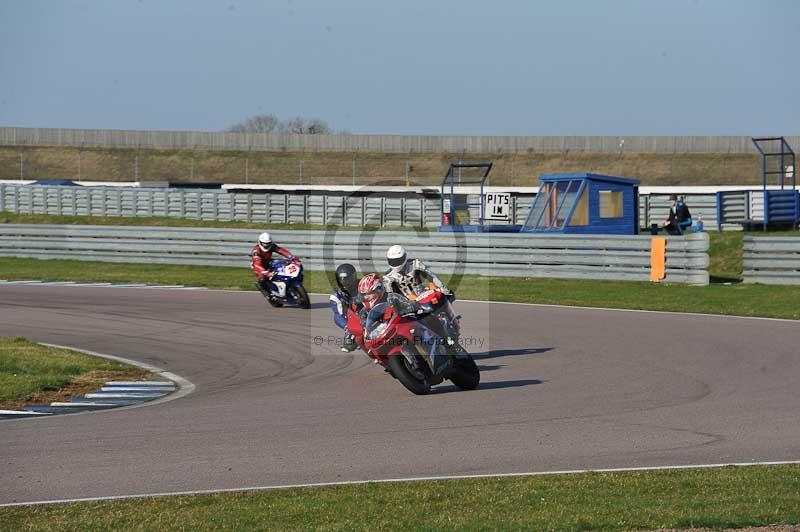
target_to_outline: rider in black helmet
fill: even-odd
[[[336,282],[336,288],[329,298],[330,303],[336,325],[341,328],[346,330],[346,326],[348,317],[348,309],[358,310],[357,292],[358,278],[356,270],[352,264],[345,263],[338,266],[335,272]],[[346,333],[343,340],[342,351],[349,352],[355,350],[357,346],[351,333]]]

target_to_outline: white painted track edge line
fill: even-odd
[[[677,465],[587,469],[543,471],[537,472],[499,473],[433,476],[329,482],[243,487],[167,492],[160,492],[126,495],[103,496],[68,499],[61,499],[7,503],[1,503],[0,508],[5,507],[108,501],[142,498],[156,498],[174,496],[206,495],[291,489],[354,485],[399,483],[492,478],[536,477],[541,476],[572,475],[590,473],[616,473],[720,468],[725,467],[741,467],[795,465],[800,464],[800,460],[775,461]]]
[[[195,390],[195,385],[186,378],[153,365],[122,357],[63,345],[46,343],[39,344],[49,347],[72,350],[89,355],[111,360],[138,367],[155,374],[176,384],[177,388],[174,392],[152,400],[127,406],[122,406],[113,410],[119,410],[137,408],[154,405],[178,399],[190,394]]]

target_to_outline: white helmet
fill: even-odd
[[[393,271],[398,272],[404,267],[407,261],[407,257],[405,249],[399,245],[392,245],[387,251],[387,260]]]
[[[259,235],[258,241],[258,245],[262,252],[266,252],[270,250],[272,243],[271,235],[267,232],[264,232]]]

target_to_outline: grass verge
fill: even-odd
[[[25,507],[0,508],[0,522],[15,530],[325,530],[649,530],[669,528],[737,528],[753,526],[800,523],[800,466],[789,465],[614,473],[593,473],[531,477],[493,478],[323,487],[211,495],[182,496]]]
[[[618,281],[599,281],[508,278],[496,277],[465,276],[459,279],[448,280],[460,299],[570,305],[577,306],[668,311],[800,319],[800,286],[777,286],[738,284],[733,286],[715,285],[701,287]],[[222,289],[255,290],[252,274],[245,268],[141,264],[122,264],[65,260],[46,260],[11,258],[0,258],[0,279],[163,284],[180,284]],[[304,284],[310,292],[331,292],[331,278],[325,272],[306,272]]]
[[[117,379],[138,379],[147,377],[149,372],[131,366],[69,350],[46,347],[20,338],[8,338],[0,337],[0,409],[18,409],[27,403],[48,404],[53,401],[64,400],[96,390],[106,381]]]
[[[25,177],[33,179],[60,178],[106,181],[163,180],[183,182],[290,184],[294,185],[311,184],[403,184],[407,178],[413,184],[438,186],[450,163],[457,161],[494,161],[488,185],[539,185],[539,175],[560,172],[591,172],[603,174],[636,177],[645,185],[672,185],[751,184],[759,182],[759,161],[757,153],[611,153],[581,152],[479,153],[415,152],[411,153],[292,151],[180,149],[143,148],[139,149],[54,146],[0,146],[0,178],[19,179],[21,158]]]

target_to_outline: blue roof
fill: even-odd
[[[618,184],[635,186],[640,184],[639,180],[604,175],[591,173],[561,173],[557,174],[549,174],[540,176],[540,182],[553,182],[558,181],[582,179],[607,182]]]

